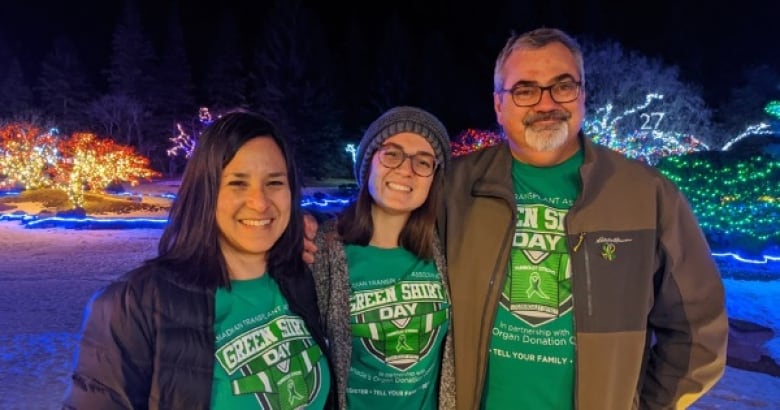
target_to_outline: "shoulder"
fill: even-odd
[[[340,243],[338,231],[338,217],[332,217],[327,220],[320,226],[315,237],[315,243],[320,251],[333,246],[335,243]]]
[[[585,161],[583,168],[591,167],[596,171],[595,174],[605,181],[608,178],[618,178],[626,180],[632,185],[639,187],[659,186],[665,189],[677,190],[676,186],[669,178],[656,168],[640,160],[628,157],[622,153],[613,150],[590,141],[585,146]],[[643,182],[643,184],[637,184],[637,182]]]
[[[93,306],[108,306],[112,304],[116,304],[139,303],[143,296],[153,292],[159,287],[159,275],[158,270],[146,266],[142,266],[126,272],[116,279],[93,294],[91,302]]]
[[[498,157],[509,154],[508,144],[505,141],[496,145],[470,152],[470,153],[453,158],[452,163],[453,170],[461,169],[465,167],[472,167],[480,165],[487,165]]]
[[[133,303],[141,305],[149,305],[161,300],[167,300],[195,293],[202,294],[204,290],[182,283],[176,271],[155,263],[148,263],[124,273],[114,281],[93,295],[94,303],[109,303],[114,300],[120,303]]]
[[[452,190],[462,190],[459,188],[469,187],[473,183],[477,181],[482,181],[488,183],[496,183],[500,184],[506,182],[507,176],[506,170],[512,160],[512,156],[507,143],[502,141],[502,143],[472,152],[468,154],[458,157],[453,160],[451,169],[447,171],[448,188],[450,188],[447,193],[452,196]]]

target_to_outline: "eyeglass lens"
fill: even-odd
[[[379,159],[383,166],[393,169],[396,169],[402,165],[406,158],[409,158],[412,166],[412,171],[419,176],[426,177],[432,175],[435,169],[436,163],[435,158],[431,155],[427,153],[419,152],[415,154],[407,154],[399,147],[392,145],[386,145],[379,150]]]
[[[527,106],[534,105],[540,102],[544,91],[549,91],[552,99],[557,103],[564,103],[574,101],[579,95],[580,88],[579,83],[572,81],[564,81],[549,86],[543,87],[535,85],[518,85],[509,90],[512,98],[516,105],[521,106]]]

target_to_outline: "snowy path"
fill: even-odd
[[[0,222],[0,350],[0,409],[58,409],[66,387],[84,307],[91,294],[114,277],[154,255],[161,229],[83,231],[62,229],[25,229],[17,222]],[[762,374],[728,368],[724,377],[712,391],[692,408],[698,409],[780,409],[780,379]],[[760,315],[775,314],[768,306],[780,290],[780,284],[775,281],[752,286],[744,281],[726,280],[729,304],[746,319],[761,322],[746,316],[757,310]]]

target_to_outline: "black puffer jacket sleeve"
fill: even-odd
[[[142,291],[123,281],[113,283],[95,294],[88,303],[71,383],[65,397],[63,409],[147,409],[152,377],[153,347],[154,330],[147,313],[152,310],[142,307]]]

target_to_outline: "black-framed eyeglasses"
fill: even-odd
[[[581,82],[571,80],[563,81],[544,87],[536,85],[524,84],[518,84],[509,89],[503,89],[499,91],[502,93],[509,93],[514,104],[519,107],[526,107],[538,104],[541,100],[542,95],[544,91],[549,91],[552,100],[557,103],[566,103],[574,101],[579,97],[581,88]]]
[[[401,146],[392,143],[388,143],[381,146],[377,151],[377,155],[380,163],[384,166],[390,169],[398,169],[408,157],[410,160],[413,172],[420,177],[427,177],[432,175],[435,171],[437,167],[437,162],[435,156],[431,154],[423,152],[419,152],[415,154],[408,154],[404,152]]]

